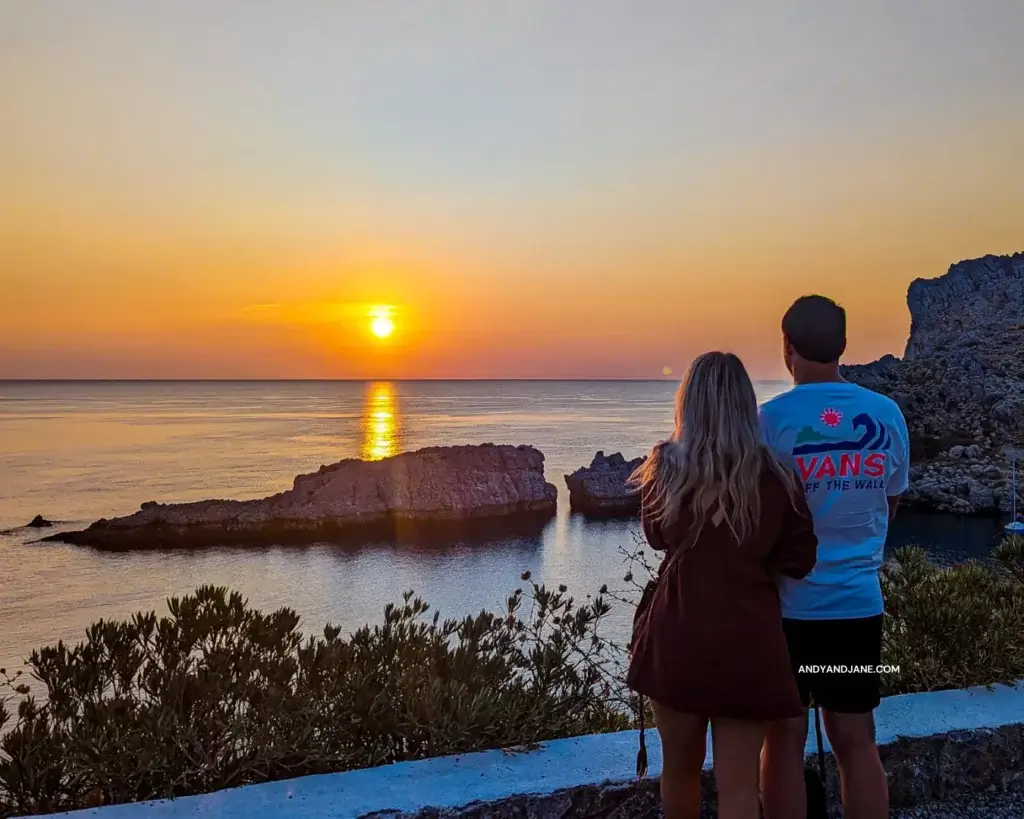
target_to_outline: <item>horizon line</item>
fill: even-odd
[[[592,383],[615,382],[638,383],[675,383],[681,379],[673,376],[664,376],[656,378],[599,377],[595,378],[567,377],[493,378],[0,378],[0,384],[123,384],[194,383],[251,384],[274,383],[371,383],[378,382],[417,383],[476,382],[483,383],[506,382],[559,382]],[[756,382],[787,382],[785,378],[752,378]]]

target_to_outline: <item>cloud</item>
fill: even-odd
[[[378,303],[352,302],[310,302],[289,304],[255,304],[242,307],[234,317],[247,321],[266,324],[309,325],[326,324],[334,324],[354,320],[362,320],[375,315],[386,306],[388,315],[394,315],[398,309],[393,305],[382,305]]]

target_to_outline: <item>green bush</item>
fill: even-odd
[[[1016,682],[1024,677],[1024,586],[1014,568],[1013,543],[1004,542],[994,554],[1002,567],[970,562],[946,568],[935,567],[920,548],[906,547],[884,565],[880,578],[886,605],[883,640],[883,662],[900,666],[899,674],[883,676],[884,695]]]
[[[90,627],[84,642],[72,648],[62,644],[32,652],[29,671],[45,688],[45,702],[36,701],[19,679],[7,680],[18,702],[14,716],[0,706],[0,728],[14,717],[0,743],[0,816],[55,812],[96,805],[179,796],[258,782],[491,748],[513,747],[558,737],[621,729],[629,725],[609,685],[610,649],[597,632],[610,607],[600,596],[579,607],[564,593],[530,583],[532,605],[526,613],[521,590],[509,598],[506,612],[442,621],[409,592],[402,605],[385,608],[383,625],[362,628],[347,639],[329,625],[319,638],[302,638],[298,616],[287,608],[266,615],[224,588],[202,587],[194,595],[168,601],[169,615],[139,614],[124,622],[102,621]]]
[[[1002,564],[1006,571],[1010,572],[1018,582],[1024,583],[1024,536],[1018,535],[1011,535],[1006,537],[994,551],[993,557]]]

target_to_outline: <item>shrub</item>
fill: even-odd
[[[883,640],[883,662],[901,667],[899,675],[883,676],[884,695],[1014,682],[1024,677],[1024,586],[1014,573],[972,561],[947,568],[935,567],[919,547],[905,547],[883,566],[881,580],[886,606]],[[1005,543],[996,555],[1005,561],[1011,560]]]
[[[523,591],[511,595],[505,612],[443,621],[409,592],[402,605],[385,608],[383,624],[342,637],[338,628],[326,626],[322,637],[303,639],[297,614],[287,608],[266,615],[224,588],[205,587],[168,603],[169,615],[138,614],[127,621],[99,621],[89,629],[84,642],[72,648],[61,643],[31,653],[30,672],[46,689],[46,702],[39,702],[18,679],[7,679],[19,700],[12,726],[0,742],[0,815],[48,813],[96,805],[179,796],[258,782],[491,748],[516,746],[558,737],[620,729],[629,725],[608,684],[609,650],[597,631],[609,608],[600,596],[578,607],[562,587],[555,592],[531,583],[531,610],[522,613]],[[0,705],[0,729],[12,716]]]
[[[1013,575],[1018,582],[1024,583],[1024,536],[1018,535],[1010,535],[1005,538],[993,552],[993,557],[1000,562],[1006,571]]]

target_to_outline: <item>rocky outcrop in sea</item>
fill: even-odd
[[[477,446],[431,447],[372,462],[350,458],[295,478],[293,488],[265,499],[246,501],[214,500],[177,504],[144,503],[139,511],[126,517],[97,521],[84,530],[54,534],[45,539],[111,549],[163,548],[240,544],[248,545],[347,540],[377,536],[400,541],[438,534],[542,525],[555,514],[557,489],[544,478],[544,455],[534,447],[484,444]]]
[[[907,505],[929,510],[974,514],[994,514],[1010,510],[1008,446],[1024,446],[1024,252],[1008,256],[989,256],[952,265],[946,274],[934,279],[919,279],[910,284],[907,301],[911,316],[910,334],[902,360],[890,355],[870,364],[843,367],[844,378],[892,397],[906,415],[911,439],[911,487],[904,500]]]
[[[570,506],[573,511],[592,517],[630,517],[640,514],[640,495],[625,484],[631,473],[645,461],[645,456],[627,461],[620,452],[606,456],[603,451],[598,451],[588,467],[582,467],[564,478],[570,494]]]

